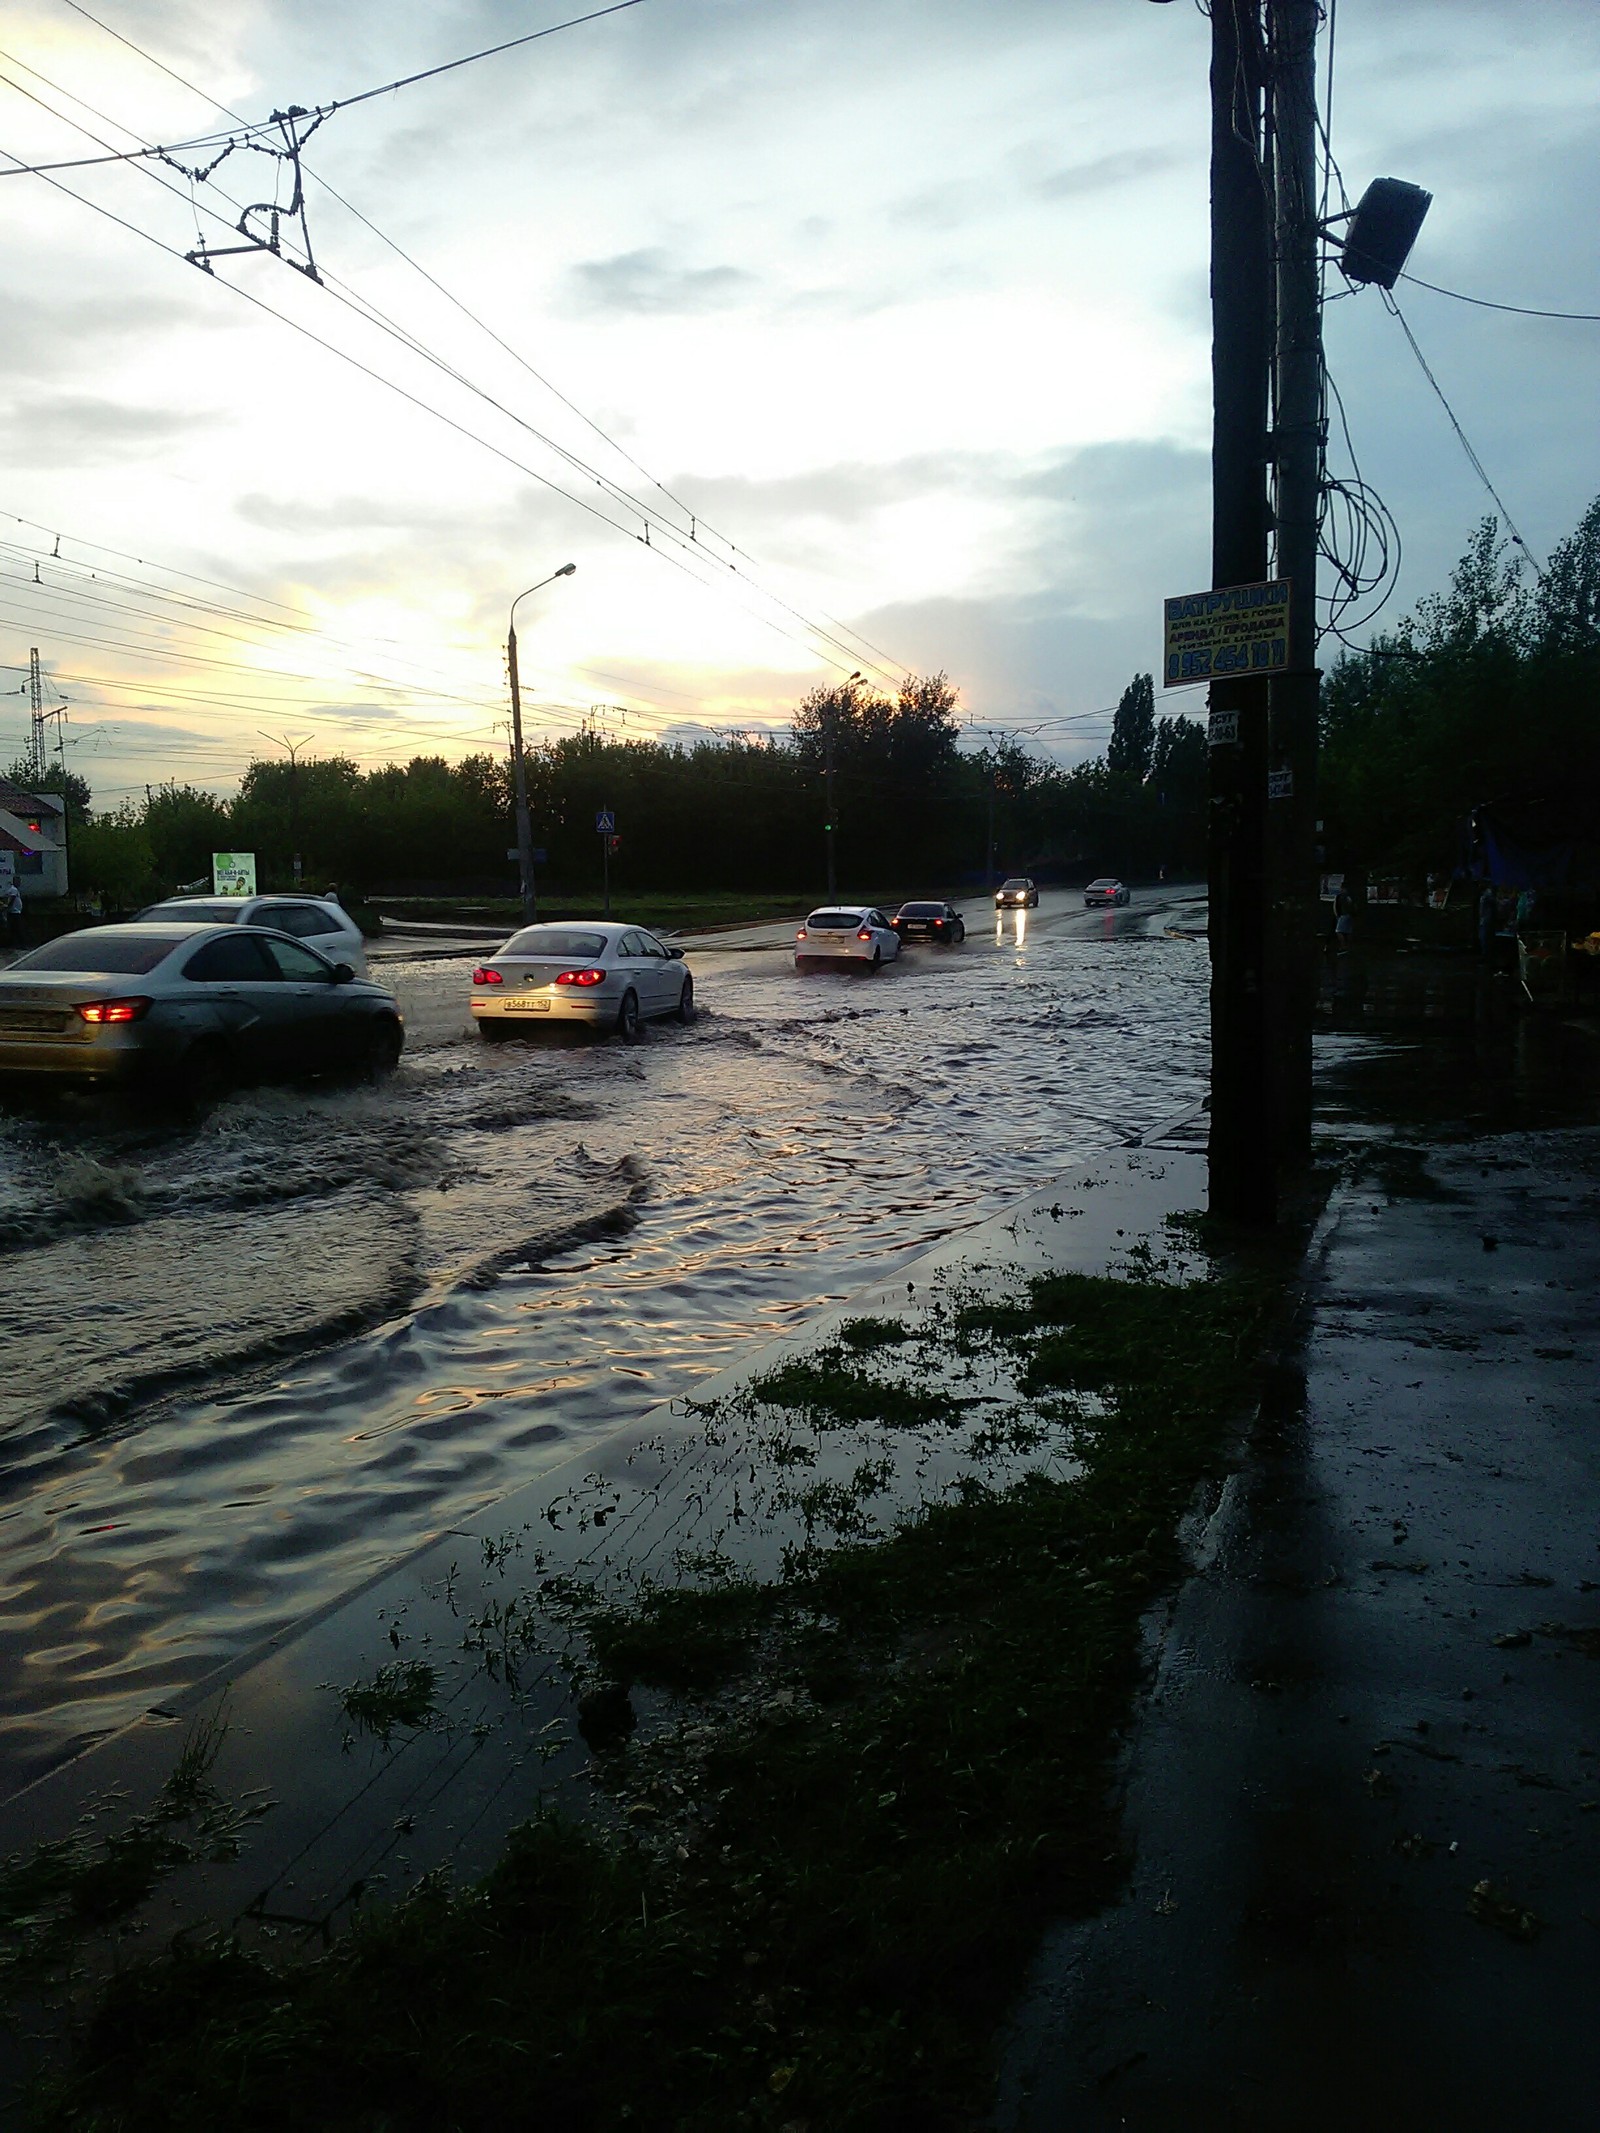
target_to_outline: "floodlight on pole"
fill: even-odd
[[[522,728],[515,610],[520,601],[555,581],[575,574],[577,564],[570,562],[517,595],[511,604],[508,622],[507,652],[512,714],[513,765],[520,892],[526,921],[537,916],[531,824],[529,811]]]

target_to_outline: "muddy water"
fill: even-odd
[[[644,1046],[498,1047],[453,1040],[464,973],[452,963],[389,968],[423,1042],[388,1089],[280,1092],[233,1099],[197,1132],[163,1132],[100,1112],[8,1119],[0,1136],[0,1267],[7,1325],[0,1429],[0,1792],[320,1605],[427,1535],[722,1365],[736,1346],[852,1292],[926,1244],[1008,1203],[1106,1141],[1136,1137],[1199,1101],[1205,1060],[1205,954],[1135,912],[1095,922],[1049,916],[953,955],[922,953],[871,981],[796,977],[780,954],[705,956],[695,966],[703,1016],[692,1030],[656,1027]]]

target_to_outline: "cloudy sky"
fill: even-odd
[[[225,246],[242,205],[288,200],[286,166],[238,148],[204,186],[148,161],[4,178],[4,308],[0,315],[0,686],[21,691],[34,644],[101,801],[168,776],[227,788],[272,732],[374,763],[503,744],[505,621],[511,597],[571,559],[579,570],[518,609],[524,680],[537,731],[569,731],[595,707],[621,733],[779,723],[805,688],[840,673],[947,669],[974,721],[1029,730],[1069,760],[1100,745],[1107,706],[1133,670],[1159,665],[1159,598],[1207,583],[1206,23],[1192,0],[644,0],[621,13],[335,112],[306,151],[307,222],[322,285],[265,252],[188,265],[198,239]],[[1437,196],[1411,265],[1427,281],[1506,302],[1600,313],[1591,203],[1600,193],[1600,7],[1595,0],[1338,0],[1331,141],[1353,195],[1375,174],[1410,177]],[[226,134],[289,105],[322,106],[583,11],[582,0],[88,0],[10,0],[0,37],[0,150],[29,163]],[[1600,490],[1596,325],[1504,316],[1401,285],[1412,328],[1529,545],[1541,556]],[[1364,473],[1393,509],[1405,546],[1394,614],[1437,585],[1488,501],[1400,333],[1372,291],[1330,306],[1327,344]],[[0,698],[0,754],[25,732],[22,693]]]

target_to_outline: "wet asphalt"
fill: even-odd
[[[1600,2122],[1600,1338],[1594,1302],[1600,1291],[1600,1030],[1580,1018],[1525,1011],[1509,986],[1464,964],[1394,961],[1330,972],[1322,1005],[1323,1157],[1342,1166],[1307,1263],[1303,1344],[1276,1375],[1243,1467],[1196,1530],[1197,1571],[1155,1633],[1155,1682],[1127,1757],[1127,1837],[1134,1863],[1122,1903],[1053,1933],[1007,2035],[996,2124],[1007,2133],[1128,2128],[1195,2133],[1351,2128],[1577,2133]]]

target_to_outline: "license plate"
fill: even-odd
[[[548,1011],[551,1003],[545,998],[511,999],[503,1003],[505,1011],[520,1012]]]
[[[57,1033],[64,1023],[59,1015],[46,1012],[31,1013],[14,1011],[0,1015],[0,1029],[15,1031]]]

